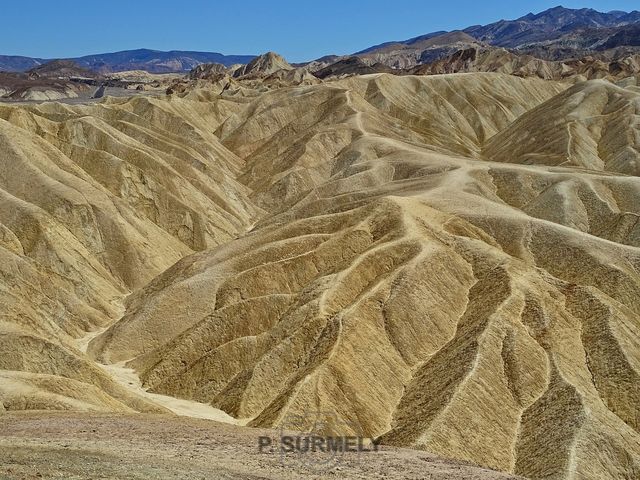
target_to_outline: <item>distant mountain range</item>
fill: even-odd
[[[599,12],[593,9],[569,9],[559,6],[537,14],[530,13],[518,19],[510,21],[503,20],[484,26],[473,26],[462,30],[466,33],[481,41],[497,46],[509,48],[517,48],[536,43],[553,41],[575,32],[626,26],[640,21],[640,11],[629,12],[613,11],[606,13]]]
[[[486,25],[477,25],[453,32],[438,31],[405,40],[388,42],[370,47],[355,54],[359,57],[397,68],[403,68],[436,61],[460,50],[472,47],[502,47],[518,53],[527,53],[543,59],[556,60],[579,57],[592,52],[601,52],[622,47],[640,47],[640,11],[626,12],[621,11],[599,12],[593,9],[570,9],[559,6],[537,14],[530,13],[515,20],[502,20]]]
[[[154,73],[187,72],[199,64],[208,63],[218,63],[228,66],[235,64],[245,64],[254,59],[255,55],[225,55],[214,52],[172,51],[167,52],[147,49],[139,49],[117,52],[91,55],[75,58],[71,58],[79,67],[89,69],[101,73],[106,73],[131,70],[143,70]],[[0,71],[18,72],[32,69],[52,60],[47,59],[16,56],[0,56]]]
[[[640,51],[640,11],[627,12],[621,11],[599,12],[590,8],[570,9],[559,6],[537,14],[530,13],[515,20],[502,20],[486,25],[475,25],[462,30],[433,32],[406,40],[387,42],[370,47],[354,54],[364,60],[367,65],[377,64],[393,68],[409,68],[434,62],[470,48],[505,48],[516,54],[528,54],[541,59],[555,61],[582,57],[594,53],[613,59],[630,51]],[[131,70],[144,70],[154,73],[187,72],[199,65],[216,63],[228,66],[235,64],[247,64],[257,56],[251,55],[226,55],[208,52],[176,51],[165,52],[155,50],[142,49],[85,56],[71,59],[80,67],[100,73],[107,73]],[[0,56],[0,71],[24,72],[50,61],[46,59],[14,56]],[[347,57],[330,56],[314,61],[325,66]],[[357,62],[350,61],[340,65],[338,70],[357,68]]]

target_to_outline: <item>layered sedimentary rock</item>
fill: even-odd
[[[408,69],[407,73],[423,75],[458,73],[486,72],[503,73],[524,77],[535,77],[550,80],[564,80],[577,82],[594,79],[604,79],[613,80],[627,78],[640,73],[640,54],[625,54],[615,55],[613,59],[584,54],[557,61],[545,60],[522,52],[516,53],[502,48],[490,47],[473,47],[460,50],[446,57]],[[392,72],[402,74],[402,70]]]
[[[633,80],[617,86],[603,81],[569,84],[497,74],[476,73],[422,77],[376,74],[313,85],[265,89],[196,90],[162,99],[133,99],[72,108],[55,105],[2,109],[3,193],[12,203],[0,217],[3,227],[1,252],[17,266],[7,269],[1,284],[13,310],[4,320],[6,358],[23,357],[22,363],[3,364],[12,382],[65,398],[64,409],[79,401],[106,410],[118,393],[68,365],[124,362],[135,369],[150,391],[211,404],[256,426],[279,426],[287,415],[311,410],[332,411],[359,432],[392,444],[418,448],[534,478],[636,478],[640,473],[639,397],[640,181],[632,167],[637,160],[635,110],[639,97]],[[72,347],[72,340],[100,327],[107,329],[90,342],[87,356]],[[44,341],[69,355],[56,354],[56,370],[40,357]],[[75,398],[71,381],[95,385],[97,393]],[[37,280],[53,289],[41,298],[23,292]],[[17,389],[0,382],[3,399]]]
[[[244,163],[220,144],[215,136],[195,125],[204,125],[203,115],[214,123],[215,114],[190,108],[178,101],[169,102],[140,98],[127,101],[75,107],[49,103],[30,107],[0,107],[0,140],[2,160],[0,167],[0,279],[0,368],[11,371],[28,372],[35,375],[10,374],[13,383],[2,382],[2,402],[9,408],[40,408],[44,402],[32,400],[54,383],[51,375],[62,377],[60,386],[51,389],[57,396],[77,387],[72,380],[92,384],[119,398],[131,394],[119,391],[111,379],[78,349],[73,339],[107,326],[122,313],[122,299],[184,256],[225,242],[245,231],[259,211],[248,199],[248,190],[233,179]],[[78,399],[72,394],[52,405],[73,405],[69,398],[104,408],[106,402],[85,392]],[[33,390],[33,398],[26,387],[17,392],[9,386],[17,382]],[[164,410],[152,405],[145,408]]]

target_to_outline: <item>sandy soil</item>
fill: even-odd
[[[144,397],[151,401],[168,409],[177,415],[203,419],[213,420],[218,422],[242,425],[247,423],[252,419],[236,419],[222,410],[217,409],[207,404],[197,402],[149,392],[144,389],[138,375],[134,369],[126,367],[127,361],[123,361],[116,364],[108,365],[97,363],[96,364],[107,372],[116,381],[124,387],[136,394]],[[81,351],[86,353],[89,344],[91,340],[106,330],[105,328],[90,333],[76,341],[76,345]]]
[[[134,370],[125,366],[126,361],[111,365],[98,365],[111,374],[112,378],[122,385],[136,393],[154,402],[167,408],[177,415],[203,419],[213,420],[218,422],[243,425],[247,423],[252,419],[236,419],[229,415],[225,412],[203,403],[147,392],[142,386],[139,378]]]
[[[277,452],[259,453],[258,436],[263,435],[276,436],[276,431],[252,429],[205,420],[154,415],[130,415],[33,412],[11,412],[0,415],[0,479],[60,478],[69,479],[99,479],[106,478],[129,479],[257,479],[342,478],[429,479],[433,480],[456,479],[482,480],[518,478],[454,461],[446,461],[418,451],[383,447],[377,452],[344,454],[327,466],[319,466],[313,463],[323,461],[314,454],[291,454],[283,457]]]

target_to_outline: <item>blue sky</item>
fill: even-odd
[[[32,0],[22,2],[13,0],[0,7],[0,54],[22,55],[49,58],[74,56],[137,48],[213,51],[229,54],[257,54],[272,50],[282,54],[290,61],[310,60],[329,53],[342,54],[351,53],[381,42],[408,38],[433,31],[457,29],[476,24],[485,24],[501,19],[517,18],[531,11],[536,12],[561,4],[569,8],[591,7],[601,11],[640,9],[638,0],[529,1],[485,0],[434,1],[416,0],[327,0],[272,1],[236,0],[219,1],[185,0],[97,0],[70,1]]]

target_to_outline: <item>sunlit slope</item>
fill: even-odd
[[[0,399],[6,408],[83,408],[107,410],[164,410],[123,390],[76,348],[74,339],[108,325],[121,316],[123,296],[140,287],[184,256],[225,242],[244,232],[260,212],[248,199],[248,190],[233,179],[243,167],[243,161],[223,147],[205,127],[216,115],[198,112],[198,105],[182,100],[170,102],[142,98],[90,106],[66,106],[58,104],[0,107],[0,304],[0,369],[20,373],[5,373],[0,384]]]
[[[183,259],[128,299],[124,316],[90,344],[90,354],[101,362],[129,362],[153,391],[206,402],[260,426],[277,426],[286,414],[308,410],[334,410],[367,433],[394,444],[412,446],[537,478],[634,478],[640,474],[639,395],[640,238],[638,229],[640,182],[625,172],[520,164],[494,148],[527,117],[574,94],[564,85],[492,74],[429,77],[365,76],[313,86],[277,90],[224,103],[233,113],[215,125],[222,144],[246,162],[239,179],[250,188],[250,198],[267,211],[250,233],[216,248]],[[517,153],[525,141],[514,135],[513,151]],[[548,148],[546,138],[527,148]],[[561,118],[556,106],[544,118]],[[633,122],[623,132],[634,136]]]
[[[428,145],[433,151],[478,157],[485,140],[503,129],[521,115],[564,89],[566,85],[534,79],[525,80],[504,75],[490,74],[432,76],[428,77],[397,77],[390,75],[372,75],[352,78],[317,86],[283,89],[263,94],[230,117],[218,128],[217,133],[224,144],[248,162],[241,180],[253,190],[252,196],[263,206],[272,210],[294,202],[314,187],[332,178],[341,165],[337,160],[338,154],[363,136],[380,138],[380,145],[390,145],[399,140],[409,144]]]
[[[602,79],[577,84],[570,89],[523,115],[508,128],[496,135],[487,143],[484,152],[487,157],[499,161],[528,164],[557,165],[570,165],[595,170],[600,170],[636,176],[640,175],[640,94],[632,88],[622,88]]]

